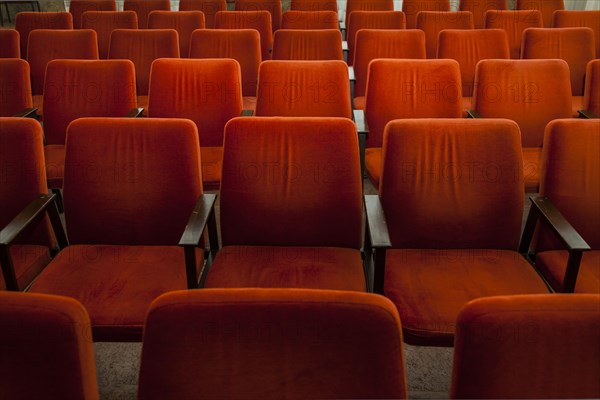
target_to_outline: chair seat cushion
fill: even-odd
[[[65,160],[66,149],[65,145],[48,145],[44,147],[46,167],[46,173],[48,185],[49,188],[62,188],[63,184]]]
[[[466,118],[467,116],[467,111],[472,109],[472,97],[469,97],[463,96],[462,99],[463,114],[463,118]]]
[[[105,245],[71,245],[61,251],[39,276],[30,288],[30,292],[62,295],[74,298],[81,302],[88,311],[92,324],[94,341],[140,341],[142,337],[142,328],[148,307],[155,298],[168,291],[187,289],[184,255],[182,248],[175,246],[127,246]],[[199,255],[198,260],[203,260]]]
[[[568,256],[568,251],[564,250],[543,251],[536,255],[536,264],[545,277],[553,288],[558,291],[563,291],[563,282],[567,264]],[[600,293],[600,250],[593,250],[588,252],[584,252],[582,258],[575,288],[575,292],[580,293]]]
[[[256,96],[243,96],[243,110],[251,110],[255,112],[257,99]]]
[[[34,108],[37,108],[37,114],[39,118],[43,118],[43,95],[33,95],[32,98],[32,103]]]
[[[408,249],[387,251],[384,294],[396,304],[402,321],[405,341],[410,344],[423,345],[452,346],[456,319],[459,312],[466,303],[476,298],[499,295],[549,293],[546,285],[527,261],[522,258],[517,252],[504,250],[468,249],[448,250]]]
[[[354,109],[361,110],[365,110],[366,104],[366,96],[356,96],[355,98],[354,96],[353,103]]]
[[[51,260],[48,248],[44,246],[32,245],[14,245],[10,247],[10,253],[12,260],[19,289],[22,290],[38,275]],[[7,289],[1,273],[0,276],[0,290]]]
[[[523,148],[523,169],[525,188],[525,192],[532,193],[537,193],[539,189],[539,185],[541,162],[541,158],[542,148]]]
[[[365,291],[366,287],[360,250],[344,248],[320,247],[282,247],[260,246],[224,246],[218,254],[206,279],[205,287],[218,288],[233,288],[250,287],[273,288],[300,288]]]
[[[221,179],[221,175],[223,154],[223,147],[201,147],[202,176],[203,184],[203,188],[206,190],[215,190],[219,189]]]
[[[382,148],[367,148],[365,151],[365,168],[368,175],[374,185],[378,188],[382,173],[383,166],[382,153]]]
[[[573,117],[578,118],[579,116],[578,111],[583,109],[583,96],[572,96],[572,107]]]
[[[149,96],[147,95],[138,95],[137,98],[137,107],[140,108],[144,108],[146,111],[147,113],[149,102]]]

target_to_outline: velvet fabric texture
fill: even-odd
[[[343,61],[342,44],[342,36],[339,29],[297,30],[287,30],[281,29],[274,33],[274,39],[272,53],[272,60],[338,60]]]
[[[260,289],[207,290],[169,293],[154,302],[148,315],[141,361],[139,396],[141,400],[169,398],[246,398],[250,399],[353,398],[407,398],[400,319],[393,305],[385,298],[371,294],[336,291]],[[164,365],[174,366],[165,371]]]
[[[418,13],[416,23],[416,28],[424,31],[426,38],[426,53],[428,59],[435,59],[437,55],[438,43],[438,36],[441,31],[448,29],[471,30],[474,28],[472,12],[466,11],[448,12],[440,11],[423,11]]]
[[[594,30],[596,57],[600,57],[600,32],[600,10],[587,10],[583,11],[577,10],[558,10],[553,13],[553,18],[552,27],[560,28],[575,27],[588,27]]]
[[[88,11],[97,12],[108,11],[117,12],[117,6],[115,0],[71,0],[69,4],[69,11],[73,17],[73,28],[78,29],[82,28],[82,19],[83,13]]]
[[[263,10],[268,11],[271,16],[272,31],[274,32],[281,28],[282,10],[282,2],[279,0],[236,0],[234,10],[239,11],[246,12],[251,11],[251,12]]]
[[[179,5],[179,11],[202,11],[204,15],[205,19],[205,24],[207,29],[213,29],[215,26],[215,19],[217,11],[226,11],[227,7],[225,0],[180,0]]]
[[[489,10],[508,10],[508,0],[488,0],[484,1],[474,0],[459,0],[459,11],[470,11],[473,15],[474,29],[480,29],[484,28],[485,20],[485,13]]]
[[[383,147],[383,172],[379,190],[393,249],[386,256],[384,292],[398,307],[403,323],[406,341],[413,344],[451,346],[457,313],[467,301],[479,297],[502,294],[547,293],[547,288],[532,267],[515,251],[519,240],[523,207],[523,180],[519,130],[517,124],[507,120],[429,119],[394,120],[387,125]]]
[[[32,91],[33,95],[43,95],[45,75],[47,66],[50,60],[61,59],[95,60],[99,59],[98,50],[97,37],[95,31],[86,29],[72,30],[53,30],[39,29],[31,32],[29,36],[28,57],[27,61],[29,62],[31,70]]]
[[[110,38],[114,29],[138,29],[138,20],[135,11],[124,11],[120,12],[114,11],[86,11],[82,16],[82,28],[96,31],[98,43],[99,59],[107,59],[108,57]]]
[[[18,31],[14,29],[0,29],[0,41],[3,45],[0,49],[0,59],[9,58],[20,58],[20,36]]]
[[[539,10],[541,13],[544,27],[548,28],[552,27],[552,23],[553,13],[558,10],[565,10],[564,0],[515,0],[515,10]]]
[[[0,59],[0,117],[8,117],[33,106],[33,102],[31,93],[30,72],[29,64],[25,61],[17,58],[12,59]]]
[[[596,59],[589,62],[586,69],[586,78],[582,108],[600,116],[600,60]]]
[[[485,20],[484,27],[487,29],[502,29],[506,31],[508,37],[511,59],[520,59],[521,51],[521,47],[523,31],[528,28],[543,28],[542,13],[536,10],[523,10],[519,11],[511,10],[488,10],[485,15]]]
[[[126,11],[130,10],[136,12],[138,19],[138,24],[140,29],[148,29],[148,17],[151,12],[155,10],[170,11],[170,0],[124,0],[123,6],[123,10]]]
[[[15,29],[20,33],[20,52],[22,58],[27,59],[27,49],[29,34],[33,29],[73,29],[73,19],[71,14],[67,12],[18,12],[15,18]]]
[[[415,29],[417,26],[417,17],[420,11],[434,11],[438,12],[445,11],[450,11],[450,0],[404,0],[402,4],[402,10],[406,16],[406,27],[409,29]]]
[[[290,6],[290,10],[307,11],[316,12],[325,11],[329,11],[338,12],[338,8],[337,1],[333,0],[291,0]]]
[[[392,29],[396,30],[405,29],[406,25],[405,16],[403,12],[399,11],[354,11],[351,18],[347,22],[347,33],[346,35],[348,47],[348,61],[349,65],[353,65],[356,42],[356,33],[362,29],[375,29],[379,30],[388,29]]]
[[[65,297],[19,293],[0,292],[0,351],[3,355],[0,359],[0,397],[5,399],[50,398],[93,400],[99,399],[93,348],[90,333],[90,321],[85,309],[77,301]]]
[[[267,60],[271,58],[270,52],[273,41],[271,15],[268,11],[262,10],[257,11],[229,11],[217,12],[215,19],[215,29],[255,29],[260,33],[261,47],[261,52],[262,60]]]
[[[148,29],[175,29],[178,33],[180,54],[181,58],[189,58],[190,45],[192,32],[197,29],[205,29],[205,23],[204,14],[199,11],[153,11],[149,14],[148,21]]]
[[[305,11],[291,10],[284,13],[282,17],[282,29],[339,29],[338,12],[330,11]]]
[[[346,7],[345,16],[344,20],[347,25],[350,19],[350,14],[355,11],[394,11],[394,5],[392,0],[346,0]]]
[[[261,63],[259,70],[258,92],[255,116],[317,117],[343,117],[351,119],[352,115],[347,67],[343,61],[278,61],[272,60]]]
[[[598,398],[600,394],[600,343],[597,338],[600,333],[600,296],[588,295],[554,295],[504,296],[474,300],[466,305],[458,317],[450,398]]]
[[[231,119],[240,115],[242,108],[242,97],[240,65],[233,59],[206,59],[174,60],[162,59],[154,62],[152,68],[148,115],[155,118],[184,118],[192,120],[197,126],[202,155],[202,179],[206,187],[213,189],[218,188],[221,177],[221,159],[225,124]]]

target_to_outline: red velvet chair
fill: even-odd
[[[150,303],[158,296],[169,291],[198,287],[197,275],[204,261],[203,250],[198,244],[209,215],[205,210],[211,209],[215,195],[203,195],[202,186],[200,150],[196,125],[191,121],[179,119],[125,118],[83,118],[70,123],[67,138],[64,188],[64,214],[70,244],[57,255],[31,285],[29,292],[63,295],[74,298],[82,303],[90,315],[94,341],[140,341],[145,316]]]
[[[3,399],[50,398],[94,400],[99,399],[93,348],[90,333],[90,322],[87,312],[77,301],[65,297],[19,293],[0,292],[0,351],[3,355],[0,359],[0,395]]]
[[[338,29],[300,30],[285,30],[281,29],[274,33],[272,56],[272,60],[338,60],[343,61],[342,42],[342,37],[341,33]]]
[[[0,59],[7,58],[20,58],[20,36],[18,31],[14,29],[0,29],[0,41],[3,45],[0,49]]]
[[[179,0],[179,11],[202,11],[205,17],[205,22],[206,28],[211,29],[215,28],[215,21],[216,13],[220,11],[226,11],[227,7],[225,0]]]
[[[597,339],[600,328],[600,296],[588,295],[505,296],[479,299],[468,303],[458,317],[450,398],[600,398],[600,344]]]
[[[587,10],[583,11],[577,10],[556,10],[553,14],[553,18],[552,27],[558,28],[577,27],[587,27],[594,30],[596,57],[600,57],[600,32],[600,10]]]
[[[306,11],[290,10],[283,13],[281,29],[339,29],[338,15],[337,12],[331,11]]]
[[[117,12],[117,6],[115,0],[71,0],[69,4],[69,11],[73,17],[73,28],[78,29],[82,28],[82,21],[83,13],[88,11],[97,12],[108,11]]]
[[[229,11],[217,12],[215,19],[215,29],[256,29],[260,35],[262,61],[272,58],[270,53],[273,41],[272,25],[271,20],[271,14],[267,11],[262,10],[258,11]]]
[[[282,2],[279,0],[235,0],[235,11],[252,12],[263,10],[268,11],[271,16],[272,29],[273,33],[281,27],[282,11]]]
[[[27,59],[27,49],[29,34],[32,30],[39,29],[73,29],[73,19],[71,14],[67,12],[20,12],[16,14],[15,23],[15,30],[19,31],[20,39],[20,53],[22,58]]]
[[[138,29],[138,21],[136,13],[133,11],[112,12],[108,11],[85,11],[82,17],[82,28],[96,31],[98,41],[99,59],[108,59],[108,54],[111,34],[116,29]]]
[[[435,59],[437,54],[438,38],[440,32],[447,29],[460,30],[473,30],[474,28],[472,12],[466,11],[450,12],[428,11],[422,11],[417,14],[416,24],[416,28],[424,31],[426,40],[426,53],[428,59]]]
[[[280,117],[242,117],[231,120],[226,126],[220,199],[220,220],[222,245],[206,277],[205,288],[259,287],[268,288],[303,288],[366,291],[366,284],[360,251],[362,211],[361,197],[362,189],[356,129],[354,123],[347,118]]]
[[[170,11],[170,7],[171,3],[170,0],[124,0],[123,6],[123,10],[126,11],[130,10],[136,12],[138,19],[138,25],[140,29],[148,29],[148,17],[151,12],[155,10]]]
[[[542,13],[543,26],[547,28],[552,27],[552,23],[553,13],[558,10],[565,10],[564,0],[515,0],[515,10],[538,10]]]
[[[354,11],[351,18],[347,22],[347,35],[346,33],[348,52],[348,64],[352,65],[354,60],[354,56],[356,45],[356,33],[362,29],[375,29],[379,30],[386,29],[405,29],[406,25],[405,16],[403,12],[399,11]]]
[[[530,28],[543,28],[542,13],[537,10],[523,10],[519,11],[507,10],[488,10],[485,15],[485,20],[484,27],[487,29],[502,29],[506,31],[508,38],[510,50],[510,59],[520,59],[522,36],[525,29]]]
[[[470,11],[473,15],[474,29],[480,29],[484,28],[485,20],[485,13],[489,10],[508,10],[508,0],[488,0],[484,1],[476,0],[459,0],[459,11]]]
[[[152,303],[147,319],[142,354],[139,387],[139,400],[174,398],[252,398],[256,399],[283,398],[407,398],[400,320],[394,306],[387,299],[371,294],[335,291],[275,289],[207,289],[196,291],[168,293]]]
[[[406,16],[406,27],[409,29],[415,29],[417,26],[417,16],[419,12],[426,11],[435,11],[437,12],[446,11],[446,12],[450,11],[450,0],[404,0],[402,3],[402,10]]]
[[[192,32],[197,29],[205,29],[205,23],[204,14],[199,11],[153,11],[149,14],[148,21],[148,29],[174,29],[178,32],[180,53],[181,58],[189,58],[190,45]]]
[[[347,28],[350,18],[350,14],[355,11],[394,11],[394,5],[392,0],[347,0],[346,3],[345,15],[344,19],[345,27],[343,25],[342,28]]]
[[[333,0],[291,0],[290,5],[290,10],[305,11],[317,12],[324,11],[329,11],[338,12],[338,8],[337,1]]]
[[[386,126],[383,147],[383,170],[378,196],[365,196],[368,223],[365,239],[366,260],[370,260],[374,249],[374,292],[383,293],[396,304],[402,321],[405,342],[417,345],[452,346],[457,315],[466,303],[476,298],[501,295],[548,293],[548,288],[530,264],[517,252],[523,211],[523,179],[519,127],[512,121],[499,119],[491,120],[456,119],[407,119],[390,121]]]
[[[31,91],[30,74],[30,69],[29,65],[26,61],[19,59],[0,59],[0,117],[18,116],[24,116],[36,110],[32,110],[33,104]]]
[[[582,108],[584,112],[583,114],[588,118],[600,118],[600,60],[596,59],[589,62],[586,69],[586,79],[584,91],[583,104]]]

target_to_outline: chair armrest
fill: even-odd
[[[590,119],[599,119],[600,117],[600,116],[599,116],[588,110],[578,110],[579,118]]]
[[[364,198],[366,213],[365,250],[365,260],[367,272],[367,278],[372,291],[376,293],[383,294],[384,288],[384,283],[386,256],[386,250],[391,247],[391,242],[388,231],[383,208],[378,195],[365,195]],[[371,280],[371,270],[373,271]]]
[[[130,110],[126,116],[128,118],[138,118],[143,116],[144,108],[134,108]]]
[[[467,110],[467,118],[471,118],[473,119],[478,118],[482,118],[478,111],[474,110]]]
[[[38,119],[37,113],[38,109],[39,108],[26,108],[17,113],[13,115],[13,117],[26,118],[31,118]]]
[[[339,27],[340,31],[345,31],[347,29],[346,26],[346,25],[344,21],[340,21],[339,23]]]
[[[354,82],[356,81],[355,72],[353,66],[348,66],[348,74],[350,82]]]
[[[353,109],[353,118],[357,128],[357,130],[359,134],[363,134],[368,136],[369,130],[368,125],[366,119],[364,110],[359,110],[355,109],[354,111]]]
[[[245,117],[249,117],[253,116],[254,112],[253,110],[247,109],[243,109],[240,114],[240,116]]]
[[[349,50],[348,43],[345,39],[343,42],[342,40],[342,51],[344,52],[348,52]]]

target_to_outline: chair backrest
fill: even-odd
[[[583,102],[583,108],[592,112],[596,115],[600,116],[600,60],[596,59],[588,63],[586,71],[586,77]]]
[[[231,119],[240,115],[242,108],[241,77],[240,67],[237,61],[230,59],[200,59],[178,60],[162,59],[154,62],[152,66],[148,116],[155,118],[185,118],[194,121],[197,127],[200,145],[204,147],[223,146],[224,125]]]
[[[352,65],[354,58],[356,39],[356,33],[362,29],[376,29],[380,30],[385,29],[405,29],[406,25],[405,16],[403,12],[399,11],[354,11],[346,24],[347,28],[347,33],[346,37],[348,45],[348,63]]]
[[[553,13],[558,10],[565,10],[564,0],[515,0],[515,10],[538,10],[541,12],[543,21],[543,26],[548,28],[552,27],[552,23]]]
[[[110,38],[114,29],[138,29],[138,23],[137,14],[133,11],[85,11],[82,16],[82,28],[96,31],[98,43],[99,59],[107,59],[109,50]]]
[[[18,31],[14,29],[0,29],[0,41],[3,45],[0,49],[0,58],[20,58],[20,36]]]
[[[352,115],[347,67],[345,63],[339,60],[327,61],[277,61],[273,60],[264,62],[260,65],[255,116],[318,117],[342,117],[351,119]]]
[[[73,30],[51,30],[39,29],[31,32],[29,36],[28,53],[28,60],[31,70],[32,92],[35,96],[43,94],[45,76],[47,65],[51,60],[60,59],[95,60],[99,59],[97,37],[95,31],[87,29]]]
[[[48,65],[43,102],[44,112],[44,131],[47,144],[64,144],[68,125],[74,120],[81,117],[124,117],[131,109],[136,107],[135,76],[133,64],[127,60],[101,60],[93,61],[71,60],[53,60]]]
[[[138,25],[140,29],[146,29],[148,26],[148,16],[152,11],[157,10],[170,11],[170,0],[124,0],[123,7],[124,11],[130,10],[136,12],[138,19]]]
[[[421,29],[425,32],[426,42],[426,50],[427,58],[432,59],[436,58],[438,40],[438,36],[441,31],[447,29],[455,29],[472,30],[474,26],[472,13],[468,11],[449,12],[429,11],[422,11],[417,14],[417,29]]]
[[[562,60],[482,60],[476,65],[475,82],[475,89],[472,101],[473,108],[484,118],[505,118],[513,120],[519,125],[523,147],[542,147],[544,131],[547,124],[554,119],[572,117],[572,105],[569,71],[568,65]]]
[[[279,0],[235,0],[235,11],[241,11],[243,12],[264,10],[269,12],[271,16],[272,31],[274,32],[281,28],[282,10],[282,2]]]
[[[232,120],[226,126],[220,198],[222,245],[314,246],[360,248],[362,213],[362,184],[356,128],[352,120],[345,118],[279,117],[241,117]]]
[[[274,35],[272,55],[272,60],[339,60],[343,61],[342,42],[342,36],[339,29],[297,30],[287,30],[279,29]]]
[[[30,69],[29,65],[26,61],[19,59],[0,59],[0,117],[9,117],[27,108],[31,108],[33,103],[32,98],[30,78]]]
[[[74,121],[69,127],[66,150],[64,186],[64,207],[66,224],[71,244],[158,245],[177,245],[202,189],[200,150],[196,126],[192,121],[180,119],[126,118],[86,118]]]
[[[273,41],[271,18],[271,14],[267,11],[263,10],[257,11],[227,11],[217,12],[215,19],[215,29],[256,29],[260,35],[262,60],[267,60],[271,58],[270,52]]]
[[[28,398],[54,398],[92,400],[99,398],[89,315],[82,305],[72,298],[40,294],[0,292],[0,351],[3,355],[0,359],[0,397],[5,399]]]
[[[344,20],[347,25],[350,19],[350,14],[355,11],[394,11],[394,5],[392,0],[347,0],[346,3],[345,18]]]
[[[275,398],[407,398],[400,319],[394,305],[384,297],[366,293],[299,289],[207,289],[195,291],[177,291],[162,296],[152,304],[147,319],[143,345],[138,398],[142,400],[168,398],[212,397]],[[225,371],[238,371],[234,380]],[[369,337],[370,345],[364,346],[364,339]],[[161,365],[171,365],[167,372]],[[203,346],[189,346],[201,342]]]
[[[357,32],[356,39],[356,45],[353,65],[356,79],[354,89],[354,96],[364,96],[366,92],[369,63],[373,60],[379,58],[393,58],[422,59],[426,58],[425,35],[423,31],[414,29],[412,30],[390,30],[364,29]]]
[[[480,29],[484,28],[485,16],[486,11],[491,10],[508,10],[508,0],[488,0],[484,1],[476,0],[459,0],[459,11],[470,11],[473,15],[474,29]]]
[[[148,21],[148,29],[173,29],[178,32],[179,42],[179,52],[181,58],[188,58],[190,46],[191,36],[195,29],[205,29],[205,23],[204,14],[200,11],[153,11],[149,14]]]
[[[596,398],[600,396],[600,382],[597,378],[600,374],[600,343],[597,339],[600,328],[600,295],[552,294],[486,297],[475,300],[467,304],[458,316],[455,343],[452,383],[450,398]]]
[[[369,75],[366,96],[365,116],[369,127],[369,135],[367,141],[367,147],[382,147],[384,136],[384,129],[388,122],[394,119],[413,118],[462,118],[462,96],[459,64],[454,60],[413,60],[391,59],[376,59],[369,64]]]
[[[338,6],[336,0],[291,0],[290,6],[290,10],[305,11],[317,12],[320,11],[329,11],[338,12]]]
[[[424,11],[450,11],[450,0],[404,0],[402,3],[402,10],[406,16],[406,27],[409,29],[415,29],[417,26],[417,16],[419,12]]]
[[[281,29],[339,29],[338,12],[330,11],[308,11],[290,10],[283,13]]]
[[[569,66],[572,95],[577,96],[583,95],[587,63],[595,58],[594,31],[586,27],[580,28],[529,28],[524,31],[523,36],[521,54],[521,59],[562,59],[566,61]]]
[[[132,61],[135,67],[137,95],[144,96],[148,94],[150,72],[152,63],[155,59],[162,58],[179,58],[179,44],[177,31],[173,29],[148,29],[142,30],[118,29],[113,31],[110,41],[108,59],[127,59]]]
[[[497,119],[493,120],[441,119],[424,119],[395,120],[386,125],[383,149],[383,170],[379,190],[393,247],[413,249],[465,249],[516,250],[520,234],[523,205],[523,166],[518,125],[511,121]],[[490,258],[495,259],[492,251]]]
[[[474,30],[444,30],[439,33],[437,58],[444,59],[453,59],[458,61],[461,71],[462,93],[463,97],[472,97],[474,89],[475,69],[477,63],[483,59],[509,59],[510,55],[507,35],[505,31],[500,29],[478,29]]]
[[[227,9],[227,5],[226,0],[180,0],[179,5],[179,11],[202,11],[204,15],[205,19],[205,24],[206,28],[211,29],[215,28],[215,21],[216,13],[220,11],[224,11]]]
[[[190,58],[234,58],[240,65],[242,81],[242,96],[256,96],[259,66],[261,62],[260,35],[256,29],[205,29],[193,32],[190,47]]]
[[[511,10],[488,10],[485,15],[485,19],[484,28],[501,29],[506,31],[508,38],[510,50],[510,55],[511,59],[519,59],[521,52],[521,46],[523,31],[528,28],[539,28],[543,27],[542,16],[540,11],[536,10],[523,10],[519,11]]]
[[[82,28],[82,17],[84,12],[91,11],[97,12],[106,11],[111,11],[113,12],[117,11],[117,6],[115,0],[71,0],[69,4],[69,11],[73,17],[73,28],[78,29]]]
[[[600,10],[587,10],[583,11],[577,10],[556,10],[553,14],[553,18],[552,27],[558,28],[575,27],[588,27],[594,30],[596,57],[600,57]]]
[[[73,19],[71,14],[67,12],[20,12],[16,14],[15,23],[15,29],[20,33],[20,52],[22,58],[27,59],[27,47],[29,35],[30,32],[35,29],[73,29]]]

